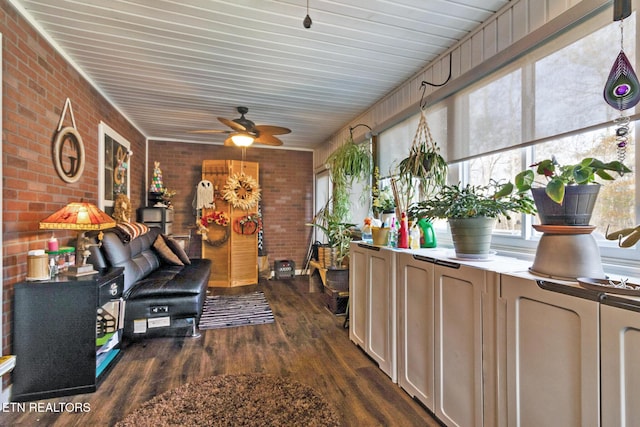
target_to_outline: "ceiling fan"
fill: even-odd
[[[215,130],[217,129],[192,131],[189,133],[225,133],[230,135],[224,142],[225,146],[233,146],[248,147],[254,143],[273,146],[279,146],[283,144],[281,140],[273,135],[280,135],[290,133],[290,129],[283,127],[267,125],[257,125],[252,121],[245,118],[245,114],[249,112],[247,107],[237,107],[237,111],[241,114],[240,118],[230,120],[222,117],[218,117],[219,121],[230,128],[232,130]]]

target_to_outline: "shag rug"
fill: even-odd
[[[242,374],[214,376],[204,380],[187,384],[157,396],[142,405],[116,424],[116,427],[146,427],[175,426],[187,427],[220,426],[308,426],[313,427],[340,426],[340,419],[336,410],[310,387],[288,379],[270,375]]]
[[[237,326],[263,324],[274,322],[274,317],[271,309],[262,291],[257,291],[249,294],[229,295],[219,295],[208,297],[205,301],[203,311],[198,325],[201,330],[233,327]]]

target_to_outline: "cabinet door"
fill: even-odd
[[[391,377],[392,381],[397,382],[396,354],[395,299],[395,252],[387,249],[375,250],[366,248],[368,261],[367,270],[367,326],[365,344],[365,352],[378,363],[381,370]]]
[[[512,276],[503,276],[501,293],[506,303],[507,422],[509,426],[553,426],[598,426],[600,417],[599,406],[599,312],[597,302],[573,296],[541,289],[534,280]]]
[[[436,416],[448,426],[481,426],[483,421],[482,372],[482,294],[484,286],[484,271],[455,264],[435,266],[435,333],[436,363],[435,374],[436,394]]]
[[[434,260],[406,253],[399,253],[397,261],[398,274],[397,279],[398,367],[398,384],[413,397],[417,399],[433,411],[435,406],[434,399],[434,370],[435,362],[434,339]]]
[[[65,283],[51,282],[32,282],[15,285],[13,350],[17,356],[13,377],[13,400],[17,401],[43,399],[58,396],[92,392],[96,390],[96,312],[97,294],[95,285],[90,282],[69,282]]]
[[[349,339],[363,349],[365,348],[367,295],[366,297],[367,281],[367,255],[365,251],[353,242],[350,247],[349,274]]]
[[[640,313],[602,304],[601,309],[601,341],[602,427],[617,426],[630,426],[637,425],[640,415],[640,369],[638,365],[638,358],[640,354]]]

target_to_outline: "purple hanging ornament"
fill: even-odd
[[[623,110],[634,107],[640,100],[640,83],[632,66],[624,52],[624,39],[623,22],[631,13],[631,0],[614,0],[614,21],[620,21],[620,51],[612,67],[604,89],[604,98],[607,103],[620,111],[620,117],[614,120],[616,127],[616,148],[618,160],[624,162],[626,155],[626,150],[628,139],[630,118],[623,114]]]
[[[619,110],[625,110],[634,107],[640,100],[640,83],[625,53],[621,50],[614,63],[611,70],[604,89],[604,100],[611,106]]]

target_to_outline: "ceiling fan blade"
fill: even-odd
[[[264,125],[256,125],[255,130],[262,134],[262,133],[266,133],[272,135],[278,135],[287,134],[291,132],[291,130],[287,128],[278,126]]]
[[[244,126],[240,124],[235,122],[235,121],[220,117],[218,117],[218,120],[222,123],[236,131],[247,131],[247,130]]]
[[[227,130],[222,130],[212,129],[210,130],[200,130],[188,131],[188,133],[203,133],[207,134],[222,133],[230,133],[233,131]]]
[[[277,146],[284,145],[282,141],[276,137],[269,134],[266,134],[260,133],[258,137],[254,140],[254,143],[273,146]]]

